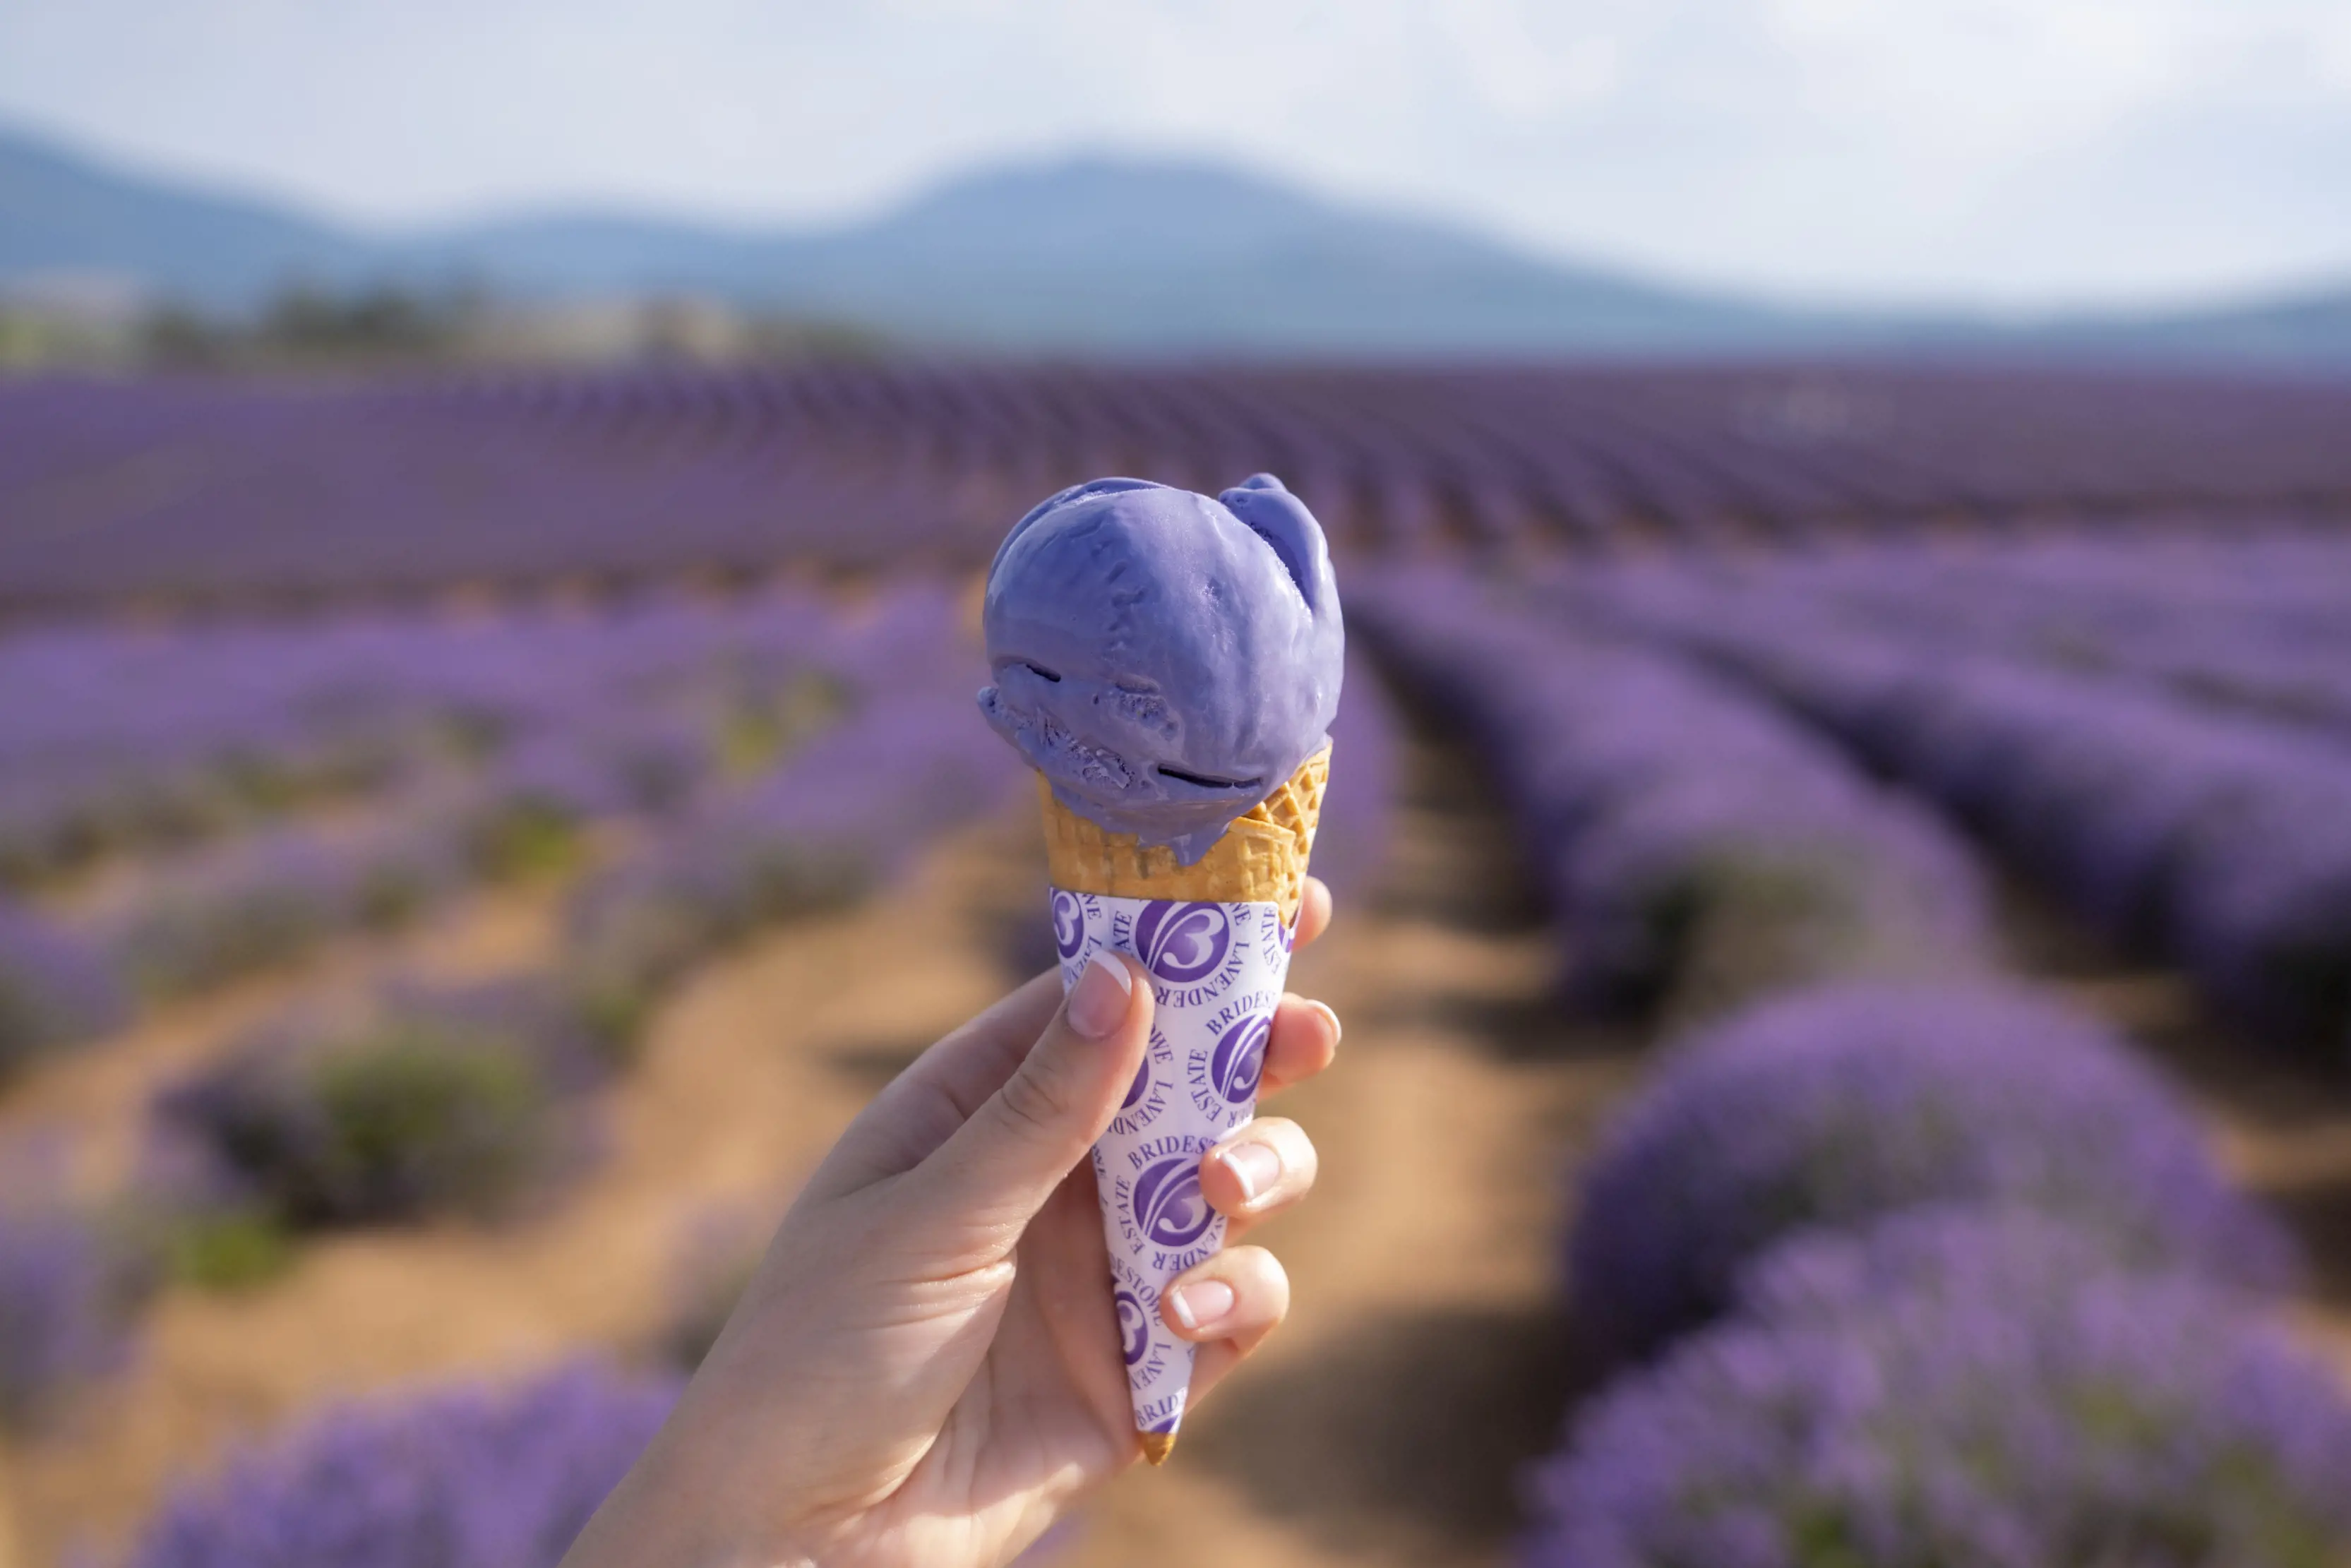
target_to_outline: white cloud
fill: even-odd
[[[557,199],[639,203],[743,219],[812,218],[864,210],[972,162],[1101,145],[1216,152],[1342,191],[1456,212],[1535,245],[1727,283],[1844,297],[2126,298],[2244,286],[2351,263],[2351,7],[2339,0],[0,0],[0,109],[152,161],[243,180],[388,222]]]
[[[1618,49],[1614,37],[1579,26],[1557,26],[1558,9],[1519,0],[1447,0],[1430,12],[1477,103],[1510,121],[1540,121],[1606,99],[1619,80]]]

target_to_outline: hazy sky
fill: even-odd
[[[1333,192],[1460,214],[1541,250],[1803,297],[2042,303],[2163,298],[2351,276],[2351,0],[0,0],[0,115],[103,149],[390,223],[582,199],[757,221],[824,219],[868,210],[970,163],[1102,147],[1219,154]]]

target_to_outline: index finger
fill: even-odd
[[[1064,991],[1057,973],[1038,976],[934,1044],[881,1091],[844,1133],[810,1185],[849,1190],[914,1167],[947,1139],[1010,1078],[1060,1007]]]

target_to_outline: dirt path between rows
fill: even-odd
[[[1348,1031],[1338,1069],[1280,1103],[1318,1138],[1323,1176],[1313,1202],[1264,1231],[1296,1285],[1292,1322],[1193,1425],[1169,1469],[1126,1477],[1073,1521],[1055,1561],[1135,1568],[1212,1559],[1235,1568],[1349,1563],[1496,1563],[1507,1555],[1520,1463],[1552,1444],[1573,1374],[1552,1304],[1563,1170],[1598,1113],[1638,1071],[1635,1037],[1562,1019],[1549,1004],[1553,949],[1516,890],[1511,850],[1497,817],[1432,755],[1414,757],[1382,890],[1345,907],[1330,938],[1300,959],[1293,984],[1337,1007]],[[718,1209],[770,1216],[862,1102],[923,1046],[1007,988],[1042,876],[1032,825],[993,823],[944,845],[905,887],[855,914],[785,931],[705,972],[664,1011],[643,1060],[610,1098],[606,1157],[551,1213],[496,1230],[455,1225],[316,1243],[288,1275],[244,1295],[174,1291],[152,1312],[138,1367],[82,1403],[68,1429],[6,1455],[26,1563],[51,1563],[76,1542],[112,1553],[173,1478],[334,1396],[464,1375],[509,1375],[590,1347],[643,1354],[664,1322],[672,1260],[698,1219]],[[148,1086],[280,997],[266,988],[168,1019],[12,1095],[5,1121],[72,1125],[118,1169]],[[468,910],[425,945],[455,965],[527,960],[544,947],[543,912],[512,902]]]

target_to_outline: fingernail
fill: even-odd
[[[1108,955],[1099,955],[1093,959],[1071,990],[1066,1007],[1066,1016],[1072,1030],[1083,1038],[1099,1040],[1113,1032],[1127,1014],[1134,982],[1125,966]]]
[[[1197,1332],[1220,1321],[1231,1312],[1238,1298],[1231,1285],[1217,1280],[1204,1280],[1172,1290],[1169,1296],[1170,1309],[1186,1332]]]
[[[1282,1162],[1278,1152],[1269,1145],[1259,1142],[1249,1142],[1232,1145],[1220,1152],[1218,1158],[1241,1190],[1243,1204],[1252,1204],[1261,1196],[1270,1191],[1279,1180],[1282,1170]]]
[[[1329,1025],[1334,1047],[1343,1038],[1343,1027],[1334,1010],[1325,1003],[1318,1000],[1311,1000],[1307,1004],[1321,1015]]]

